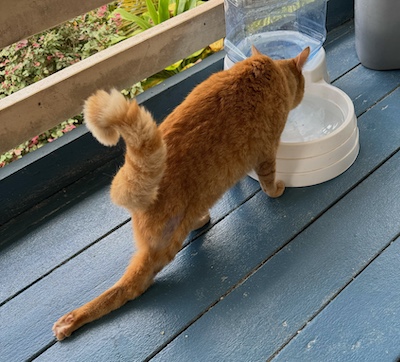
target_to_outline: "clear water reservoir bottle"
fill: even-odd
[[[256,46],[258,50],[274,59],[285,59],[295,57],[307,46],[311,47],[310,59],[318,52],[326,38],[326,12],[327,0],[224,0],[225,6],[226,34],[225,49],[230,60],[235,63],[244,59],[251,55],[251,45]]]

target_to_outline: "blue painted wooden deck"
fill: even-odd
[[[373,72],[360,65],[354,50],[354,29],[352,21],[330,33],[325,46],[329,73],[334,85],[344,90],[354,102],[360,131],[360,154],[354,165],[342,175],[326,183],[312,187],[287,189],[281,199],[268,199],[256,182],[247,177],[229,191],[212,210],[212,223],[206,228],[191,234],[178,256],[157,278],[155,284],[141,297],[98,321],[84,327],[62,342],[56,342],[51,331],[52,324],[63,314],[96,296],[114,283],[122,273],[133,251],[129,215],[109,201],[108,186],[116,167],[107,165],[77,182],[2,228],[0,234],[7,240],[0,252],[0,361],[9,361],[172,361],[396,361],[400,354],[400,71]]]

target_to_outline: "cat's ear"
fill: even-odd
[[[253,44],[252,47],[252,53],[253,57],[255,55],[262,55],[262,54]]]
[[[301,71],[306,62],[308,57],[310,53],[310,47],[307,47],[295,58],[294,59],[296,66],[299,71]]]

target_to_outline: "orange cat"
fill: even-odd
[[[275,180],[275,161],[277,148],[289,111],[298,105],[302,99],[304,91],[304,79],[301,72],[309,54],[309,47],[293,59],[275,61],[253,49],[253,56],[235,65],[229,70],[216,73],[195,88],[181,104],[158,127],[149,113],[134,101],[130,102],[114,89],[110,94],[100,90],[85,101],[84,111],[87,127],[102,144],[109,146],[115,145],[121,135],[126,143],[125,163],[114,178],[111,187],[111,197],[113,202],[131,211],[137,250],[125,272],[117,283],[92,301],[60,318],[54,325],[53,330],[58,340],[62,340],[83,325],[104,315],[142,294],[151,284],[156,274],[173,259],[190,231],[206,224],[209,220],[209,209],[226,191],[253,169],[257,172],[263,190],[271,197],[278,197],[284,192],[284,182]]]

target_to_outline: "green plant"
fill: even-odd
[[[110,16],[111,12],[116,8],[116,4],[109,4],[65,23],[55,28],[41,33],[20,41],[5,48],[0,51],[0,99],[5,97],[66,67],[88,57],[93,54],[108,47],[117,41],[117,27],[120,23],[120,18]],[[46,132],[34,137],[0,156],[0,167],[20,158],[27,153],[36,150],[45,144],[53,141],[83,122],[83,117],[79,115],[66,121]]]
[[[157,73],[142,81],[141,85],[144,91],[162,82],[170,77],[183,71],[191,67],[203,59],[212,54],[222,49],[223,45],[222,39],[219,41],[214,43],[207,47],[202,49],[179,61],[169,66],[163,70]]]
[[[160,0],[156,3],[151,0],[122,0],[120,4],[114,3],[103,6],[96,10],[65,23],[53,29],[34,36],[7,47],[0,51],[0,99],[5,97],[27,86],[116,43],[183,12],[192,8],[202,2],[194,0]],[[127,97],[132,98],[155,85],[193,65],[210,54],[219,50],[224,46],[221,40],[179,61],[160,72],[122,91]],[[83,115],[81,114],[66,121],[46,132],[34,137],[0,156],[0,168],[24,155],[41,147],[47,143],[51,142],[83,123]]]
[[[117,40],[117,25],[119,25],[119,19],[115,17],[110,17],[110,13],[116,6],[108,5],[69,21],[49,31],[43,32],[0,50],[0,99],[5,97],[66,67],[88,57],[93,54],[108,47]]]
[[[122,0],[121,7],[114,10],[112,16],[117,16],[122,20],[118,28],[118,34],[121,39],[125,39],[144,31],[188,10],[192,9],[204,2],[197,0],[157,0],[143,0],[146,6],[138,6],[137,1],[127,0]],[[223,45],[222,41],[219,41],[190,55],[186,58],[181,60],[159,72],[142,81],[141,86],[142,90],[146,90],[160,83],[166,79],[192,66],[197,62],[203,59],[209,55],[217,51],[222,49]],[[131,91],[127,90],[123,93],[126,95],[131,95]],[[139,89],[136,87],[134,93]]]
[[[118,30],[119,39],[125,39],[130,37],[150,28],[186,11],[191,9],[204,2],[197,0],[158,0],[158,3],[153,0],[143,0],[140,7],[137,2],[130,0],[122,0],[120,8],[115,9],[112,15],[121,19],[121,23]]]

